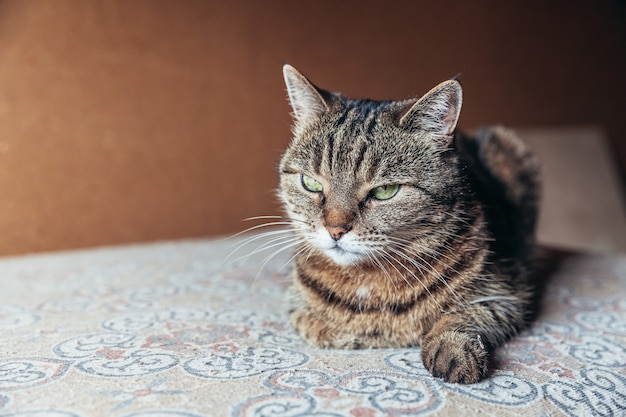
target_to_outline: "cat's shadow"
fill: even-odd
[[[544,298],[544,294],[547,287],[556,274],[562,267],[567,260],[581,254],[571,251],[545,246],[538,246],[537,255],[534,271],[531,275],[531,283],[535,286],[536,290],[535,294],[528,318],[530,322],[530,326],[541,316]]]
[[[544,246],[539,246],[537,252],[534,271],[531,275],[531,282],[535,286],[536,290],[532,303],[528,311],[527,319],[529,324],[527,328],[532,328],[542,316],[542,310],[545,305],[544,301],[544,297],[546,289],[552,280],[562,268],[562,267],[567,260],[581,255],[576,252]],[[502,365],[503,358],[498,355],[493,355],[491,358],[490,371],[488,377],[491,377],[496,370],[502,369]]]

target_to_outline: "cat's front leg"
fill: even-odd
[[[317,347],[329,349],[354,349],[361,348],[361,345],[355,336],[346,331],[339,331],[329,325],[328,321],[317,317],[303,310],[295,310],[291,312],[291,322],[298,333],[310,344]]]
[[[439,320],[423,340],[421,354],[424,365],[433,376],[441,378],[446,382],[470,384],[478,382],[486,377],[488,372],[490,356],[489,348],[486,343],[485,336],[478,329],[474,330],[456,324],[463,318],[447,316]]]

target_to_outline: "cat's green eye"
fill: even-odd
[[[302,173],[301,177],[301,181],[303,186],[307,191],[319,193],[323,191],[323,187],[321,183],[318,181]]]
[[[381,186],[374,188],[371,192],[371,196],[378,200],[386,200],[390,199],[396,195],[400,189],[400,185],[396,184],[392,185],[387,185]]]

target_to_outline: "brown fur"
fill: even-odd
[[[442,83],[421,99],[398,102],[378,102],[352,99],[317,88],[292,67],[284,66],[285,77],[295,118],[294,137],[281,162],[280,195],[299,241],[294,261],[294,282],[289,294],[293,304],[291,315],[293,326],[310,343],[325,348],[407,347],[421,345],[424,365],[432,374],[449,382],[474,383],[487,376],[491,352],[527,324],[535,294],[528,269],[533,255],[534,229],[539,192],[537,161],[511,131],[496,127],[480,131],[474,139],[454,132],[461,104],[461,85],[453,80]],[[382,201],[371,196],[376,186],[401,184],[397,195]],[[302,188],[301,175],[312,177],[324,187],[321,193]]]

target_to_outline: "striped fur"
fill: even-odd
[[[281,161],[279,194],[299,242],[294,261],[294,281],[290,290],[292,322],[299,333],[313,345],[330,348],[400,347],[421,345],[424,364],[432,374],[449,382],[474,383],[487,376],[491,352],[528,323],[535,295],[530,276],[539,188],[538,169],[535,159],[513,133],[502,128],[487,128],[470,138],[455,131],[462,100],[461,86],[456,80],[445,81],[418,100],[394,101],[353,100],[318,88],[288,64],[283,70],[294,115],[294,136]],[[373,190],[380,186],[401,185],[397,194],[386,200],[375,199]],[[303,175],[320,183],[323,192],[312,192],[303,185]]]

